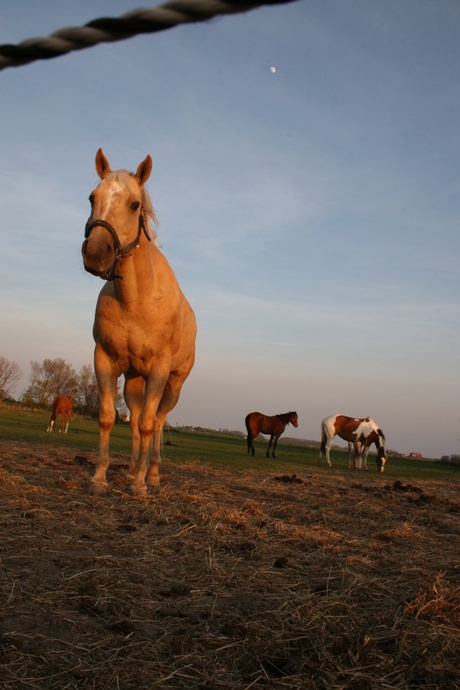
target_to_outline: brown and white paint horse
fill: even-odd
[[[160,440],[167,413],[173,409],[178,401],[181,389],[193,366],[195,357],[196,324],[194,312],[180,289],[174,274],[167,261],[156,245],[149,221],[156,221],[148,193],[144,186],[151,173],[152,161],[149,155],[140,163],[135,174],[124,170],[112,171],[103,150],[99,149],[96,156],[96,171],[102,180],[90,196],[91,214],[86,225],[82,254],[85,269],[107,281],[99,294],[93,330],[95,342],[95,370],[99,391],[100,410],[99,415],[100,437],[96,470],[89,487],[91,494],[102,494],[108,491],[106,472],[109,465],[109,436],[115,420],[115,401],[118,376],[125,375],[124,396],[129,409],[132,434],[132,452],[128,478],[132,481],[130,489],[133,495],[146,496],[149,486],[159,486]],[[152,453],[149,459],[149,446],[153,437]]]
[[[58,414],[61,414],[61,428],[58,433],[67,434],[70,418],[75,418],[75,414],[73,413],[74,399],[71,395],[64,395],[62,396],[57,396],[53,403],[52,412],[49,425],[47,432],[52,432]],[[66,419],[65,431],[64,429],[65,417]]]
[[[267,416],[258,412],[254,412],[247,415],[245,419],[245,424],[248,432],[247,437],[248,453],[252,452],[253,457],[255,454],[253,443],[253,439],[260,433],[265,434],[270,434],[270,438],[266,456],[269,457],[269,450],[273,441],[273,446],[272,457],[275,458],[275,451],[278,440],[284,431],[287,424],[292,423],[294,427],[298,427],[298,417],[296,412],[292,412],[271,416]]]
[[[318,464],[320,464],[324,452],[329,467],[331,467],[330,457],[329,453],[333,443],[333,439],[337,435],[349,443],[349,468],[351,461],[351,442],[355,451],[355,463],[357,462],[358,469],[367,469],[367,459],[370,445],[374,443],[377,450],[376,462],[378,471],[383,472],[387,457],[387,453],[385,437],[382,431],[371,418],[353,418],[342,415],[334,415],[321,420],[321,446]]]

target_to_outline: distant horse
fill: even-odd
[[[266,456],[269,457],[269,452],[273,441],[273,448],[272,457],[275,458],[275,451],[278,440],[284,431],[287,424],[292,423],[294,427],[298,427],[298,417],[296,412],[292,412],[271,416],[267,416],[258,412],[252,412],[245,417],[245,424],[248,432],[247,436],[248,454],[252,451],[252,455],[255,456],[255,450],[253,444],[253,440],[259,433],[266,434],[270,434],[270,438]]]
[[[75,414],[73,413],[74,399],[71,395],[64,395],[62,396],[57,396],[53,403],[52,412],[49,425],[47,432],[52,432],[58,414],[61,414],[61,428],[58,433],[67,433],[69,425],[70,417],[75,418]],[[64,432],[64,419],[66,416],[66,426]]]
[[[95,342],[95,371],[98,384],[100,409],[99,414],[100,438],[96,470],[89,487],[89,493],[102,494],[108,491],[106,472],[109,465],[109,437],[116,417],[114,405],[118,376],[125,374],[124,397],[129,410],[132,435],[132,452],[128,478],[132,481],[130,489],[133,495],[146,496],[148,486],[159,486],[160,438],[167,413],[175,407],[183,384],[193,367],[195,356],[196,322],[194,313],[180,289],[172,270],[157,246],[149,224],[156,221],[149,195],[144,186],[151,173],[152,161],[149,155],[140,163],[135,174],[124,170],[112,171],[103,151],[99,149],[96,155],[96,171],[102,180],[90,196],[91,214],[86,225],[82,253],[85,270],[107,281],[99,294],[93,330]],[[149,445],[153,436],[152,454],[149,463]]]
[[[321,448],[318,463],[320,465],[324,451],[329,466],[331,467],[329,452],[336,434],[355,447],[355,459],[359,470],[364,466],[367,471],[367,458],[370,446],[373,442],[377,449],[376,463],[379,472],[383,472],[387,458],[387,454],[385,437],[382,431],[371,418],[352,418],[341,415],[334,415],[321,420]],[[351,460],[351,449],[349,444],[349,468]]]

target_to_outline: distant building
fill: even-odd
[[[411,452],[409,455],[410,458],[422,458],[422,454],[419,452]]]

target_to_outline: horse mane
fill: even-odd
[[[157,236],[156,228],[152,230],[151,223],[155,228],[158,227],[158,223],[149,194],[145,186],[142,188],[141,200],[140,198],[144,211],[144,218],[146,227],[152,239],[156,242]],[[124,185],[127,189],[133,193],[137,191],[133,188],[132,181],[136,179],[135,174],[126,170],[122,169],[110,173],[109,177]]]
[[[286,413],[275,415],[280,418],[284,425],[285,424],[286,425],[290,423],[290,421],[292,414],[295,414],[293,412],[290,412]]]

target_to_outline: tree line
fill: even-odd
[[[71,365],[61,358],[54,359],[44,359],[43,362],[30,361],[29,387],[22,393],[19,400],[26,406],[45,408],[51,407],[55,397],[66,394],[74,396],[76,409],[83,414],[96,415],[99,409],[98,389],[96,377],[92,366],[88,364],[83,365],[78,373]],[[22,372],[18,364],[0,355],[0,399],[11,399],[11,394],[21,377]],[[124,404],[121,390],[118,390],[115,404],[119,412],[124,411]]]

